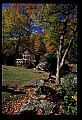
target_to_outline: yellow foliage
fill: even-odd
[[[75,95],[71,97],[73,98],[73,99],[77,101],[77,96]]]
[[[6,12],[6,8],[5,9],[4,7],[3,12]]]
[[[14,38],[10,38],[7,40],[17,40],[19,39],[15,37]]]

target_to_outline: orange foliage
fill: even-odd
[[[54,52],[56,50],[55,45],[55,43],[51,41],[48,41],[45,46],[46,46],[46,51],[49,52]]]
[[[35,44],[34,49],[35,53],[39,52],[40,50],[41,45],[40,41],[36,40],[38,41],[35,41]]]
[[[19,12],[21,8],[24,9],[26,9],[26,11],[29,15],[32,9],[34,9],[34,4],[32,3],[20,4],[22,3],[10,3],[11,8],[12,6],[12,10],[14,10],[17,14]]]

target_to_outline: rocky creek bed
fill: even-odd
[[[2,90],[5,95],[5,92],[9,92],[9,100],[4,101],[6,100],[4,98],[2,101],[2,105],[3,103],[2,110],[2,114],[5,115],[60,115],[64,114],[64,112],[62,108],[62,103],[64,100],[64,96],[62,96],[60,92],[58,92],[59,87],[56,85],[54,79],[48,79],[50,80],[45,80],[45,83],[44,80],[29,80],[29,82],[27,83],[21,84],[21,86],[16,89],[17,88],[10,86],[12,85],[8,86],[8,85],[2,87]],[[19,97],[20,95],[20,99]]]
[[[28,100],[24,103],[24,105],[20,110],[18,114],[26,114],[30,115],[28,114],[42,115],[47,115],[52,114],[56,105],[57,104],[55,104],[47,99],[47,93],[45,92],[49,89],[45,86],[44,85],[44,81],[40,80],[42,81],[34,80],[30,80],[31,85],[29,86],[33,88],[32,91],[33,98]],[[24,87],[26,87],[25,85]],[[29,87],[28,85],[27,87]]]
[[[2,114],[4,115],[8,114],[6,115],[16,115],[25,114],[30,115],[28,114],[41,115],[46,115],[55,114],[56,102],[58,100],[54,101],[55,100],[54,97],[55,99],[54,95],[56,91],[47,86],[47,81],[45,86],[44,84],[44,81],[42,80],[30,80],[28,84],[23,84],[20,88],[16,90],[16,89],[10,86],[3,86],[2,91],[5,92],[11,92],[10,96],[8,97],[11,97],[8,99],[12,99],[11,98],[14,99],[20,94],[22,97],[22,99],[21,97],[19,101],[18,98],[15,102],[14,100],[12,101],[6,101],[6,103],[2,102],[5,104],[3,108],[2,109]],[[49,82],[48,84],[50,84]]]

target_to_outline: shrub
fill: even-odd
[[[65,112],[65,114],[70,115],[68,114],[73,114],[73,115],[77,114],[77,76],[73,74],[69,74],[71,75],[67,75],[65,76],[63,81],[61,85],[60,86],[60,91],[62,95],[63,97],[64,95],[63,100],[64,100],[63,104],[63,108]]]

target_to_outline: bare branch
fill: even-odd
[[[76,30],[73,29],[68,25],[67,25],[73,32],[77,31],[77,27],[76,25],[76,29],[75,27]]]

